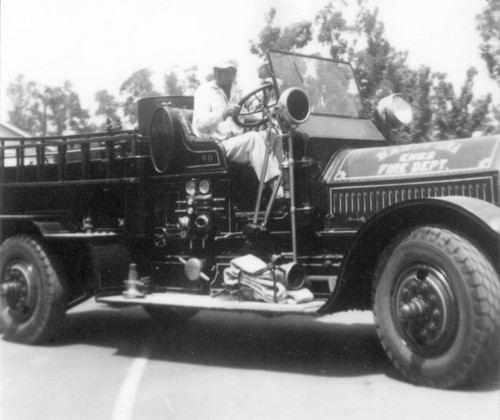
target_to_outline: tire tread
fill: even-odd
[[[378,321],[376,305],[373,305],[376,328],[381,343],[389,358],[399,371],[409,380],[416,383],[433,387],[446,388],[451,388],[473,383],[477,384],[498,380],[500,315],[500,283],[498,275],[489,260],[471,243],[466,239],[448,230],[435,227],[422,227],[414,230],[408,235],[402,235],[388,247],[382,253],[374,273],[374,279],[372,293],[374,303],[376,289],[382,272],[390,256],[397,246],[408,239],[430,241],[443,249],[453,260],[464,276],[473,299],[474,323],[474,329],[473,340],[459,368],[438,380],[421,377],[416,373],[404,368],[394,355],[386,341]]]
[[[37,344],[46,343],[54,339],[64,323],[66,306],[63,280],[57,269],[57,259],[48,253],[37,238],[30,235],[16,235],[7,239],[0,247],[0,252],[7,252],[10,248],[19,246],[23,247],[31,253],[42,274],[40,293],[42,294],[40,302],[40,308],[35,308],[35,314],[20,326],[11,321],[3,325],[5,337],[10,340],[29,344]]]

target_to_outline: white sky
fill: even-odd
[[[251,89],[257,61],[249,52],[250,41],[264,25],[264,16],[271,5],[278,9],[276,23],[287,24],[303,19],[312,20],[316,14],[328,1],[324,0],[59,0],[0,0],[0,115],[4,119],[11,103],[5,95],[6,87],[20,73],[24,73],[27,80],[34,80],[46,85],[62,85],[65,80],[70,80],[86,108],[95,109],[93,97],[98,90],[107,89],[116,95],[122,82],[136,70],[146,67],[155,71],[158,89],[162,90],[162,75],[172,65],[183,67],[196,64],[207,73],[214,58],[225,54],[240,60],[240,79],[244,88]],[[499,87],[489,79],[478,51],[479,37],[476,30],[475,17],[484,6],[486,0],[371,0],[372,4],[378,6],[390,42],[399,49],[408,50],[410,63],[415,66],[426,64],[436,70],[446,72],[458,90],[464,80],[467,68],[472,65],[478,69],[477,94],[494,93],[496,102],[500,101]]]

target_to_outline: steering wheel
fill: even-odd
[[[267,83],[253,90],[241,99],[237,104],[241,107],[239,113],[233,116],[233,120],[238,127],[247,128],[252,128],[257,127],[267,122],[268,118],[267,116],[259,118],[255,117],[266,109],[276,104],[269,104],[271,97],[269,93],[273,89],[273,85],[271,83]]]

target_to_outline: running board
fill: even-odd
[[[317,315],[318,309],[324,305],[327,300],[315,300],[311,302],[298,304],[292,303],[269,303],[254,301],[239,301],[233,295],[222,295],[214,297],[203,295],[197,295],[182,293],[165,292],[167,293],[154,293],[146,295],[141,298],[126,298],[120,295],[97,297],[97,301],[115,306],[145,305],[192,308],[203,310],[212,310],[263,313],[279,315],[296,314]]]

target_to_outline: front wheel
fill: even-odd
[[[468,240],[450,231],[434,227],[422,227],[414,230],[401,240],[394,242],[381,256],[375,273],[374,294],[374,312],[378,335],[387,354],[401,373],[414,383],[436,387],[447,388],[456,387],[474,381],[485,381],[492,372],[498,380],[500,313],[500,283],[498,274],[488,259]]]
[[[32,344],[50,341],[54,338],[63,324],[65,319],[66,303],[64,289],[60,277],[52,260],[40,242],[34,237],[26,235],[16,235],[6,240],[0,248],[0,323],[6,338],[14,341]]]

